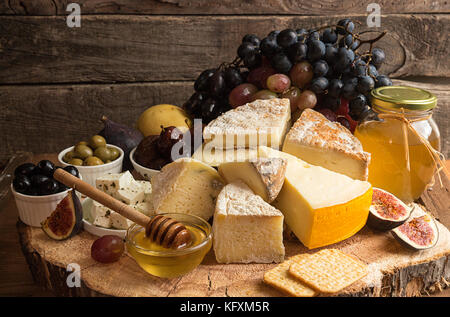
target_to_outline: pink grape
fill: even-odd
[[[261,90],[259,91],[253,95],[253,102],[254,100],[263,99],[269,99],[278,98],[278,95],[275,93],[269,90]]]
[[[293,86],[289,88],[289,89],[282,93],[281,97],[284,98],[286,98],[290,100],[290,104],[291,110],[293,113],[298,107],[298,103],[300,99],[301,93],[300,89],[294,86]]]
[[[95,240],[91,247],[91,257],[95,260],[102,263],[111,263],[119,260],[123,253],[125,248],[123,240],[119,237],[114,235],[106,235],[102,237]]]
[[[267,88],[271,91],[272,91],[276,93],[281,93],[288,89],[289,88],[291,84],[291,80],[290,79],[287,75],[281,74],[275,74],[268,77],[266,83]]]
[[[308,83],[310,83],[312,79],[314,74],[313,72],[313,68],[311,64],[305,61],[298,63],[293,66],[289,73],[289,76],[293,84],[294,85],[301,88],[305,87]]]
[[[253,96],[258,90],[258,88],[254,85],[249,83],[245,83],[235,87],[230,93],[229,96],[229,102],[232,107],[235,108],[250,102],[253,100]]]
[[[299,98],[297,103],[297,107],[301,110],[303,110],[307,108],[314,108],[317,103],[317,98],[314,92],[309,90],[306,90],[302,92]]]
[[[251,71],[250,72],[247,78],[247,82],[248,82],[256,86],[261,89],[261,88],[266,89],[267,87],[266,82],[268,77],[276,73],[276,72],[272,67],[268,66],[261,66],[256,68]]]

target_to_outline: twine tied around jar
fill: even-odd
[[[448,171],[444,162],[445,158],[443,154],[438,151],[430,144],[428,140],[418,133],[416,129],[412,125],[413,121],[414,122],[425,120],[430,118],[431,114],[424,118],[422,117],[418,119],[408,119],[405,115],[404,108],[400,108],[402,113],[378,113],[378,117],[381,119],[388,118],[399,120],[404,123],[402,126],[404,142],[406,163],[407,170],[410,172],[410,159],[408,137],[408,129],[413,133],[426,148],[431,157],[433,161],[435,170],[438,176],[441,187],[443,187],[442,178],[441,180],[440,172],[443,171],[446,176],[450,179],[450,175]]]

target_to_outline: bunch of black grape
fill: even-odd
[[[201,118],[205,124],[218,117],[221,114],[231,109],[228,100],[228,96],[232,89],[245,82],[248,72],[239,67],[235,64],[226,64],[224,63],[217,68],[205,70],[199,75],[194,84],[195,93],[189,98],[183,106],[183,108],[191,114],[195,118]]]
[[[373,44],[385,34],[370,40],[362,40],[359,34],[355,32],[355,24],[349,19],[342,19],[336,25],[313,29],[287,29],[280,31],[271,31],[263,40],[252,34],[246,34],[237,50],[238,57],[229,65],[222,64],[219,68],[203,71],[197,79],[194,87],[196,91],[184,106],[195,117],[202,118],[206,123],[231,107],[236,107],[257,99],[265,99],[281,97],[290,99],[292,109],[314,108],[327,115],[329,119],[340,122],[349,127],[349,121],[360,121],[370,110],[370,91],[375,87],[393,85],[387,76],[379,74],[378,70],[385,59],[385,52],[379,48],[373,48]],[[369,49],[364,52],[362,48],[368,45]]]

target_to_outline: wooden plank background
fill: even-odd
[[[344,14],[361,24],[357,30],[366,30],[367,4],[373,1],[246,1],[226,0],[172,1],[108,0],[77,1],[81,6],[81,28],[69,28],[66,24],[66,6],[73,1],[53,0],[1,0],[0,5],[0,147],[0,163],[17,150],[28,150],[36,153],[56,152],[101,129],[100,117],[104,114],[119,122],[133,126],[140,113],[149,106],[160,103],[182,104],[193,92],[193,81],[202,70],[233,60],[243,34],[253,33],[262,37],[271,30],[289,27],[315,27],[336,23]],[[449,86],[450,66],[448,53],[450,24],[450,5],[448,1],[423,0],[419,1],[378,1],[381,7],[381,27],[373,30],[385,30],[389,33],[378,44],[386,50],[388,60],[381,70],[402,83],[429,89],[438,95],[439,106],[434,115],[442,134],[442,150],[448,158],[450,151],[450,132],[448,123],[450,108]]]

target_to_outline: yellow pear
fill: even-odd
[[[151,107],[144,111],[140,116],[137,123],[137,128],[145,137],[151,135],[159,135],[163,127],[174,126],[178,128],[183,132],[187,131],[192,125],[192,121],[188,114],[181,108],[174,105],[166,104],[160,104]]]

